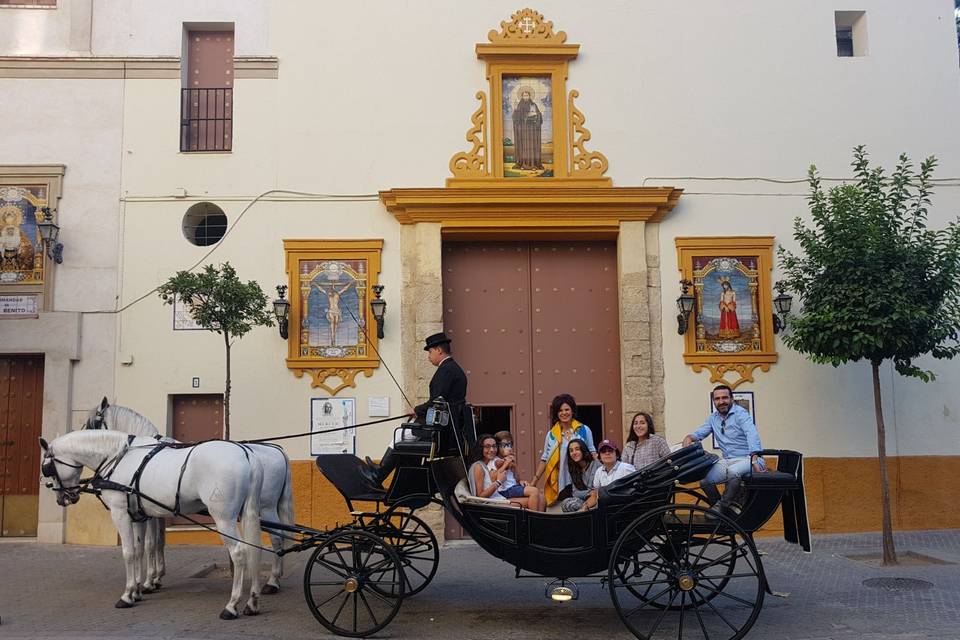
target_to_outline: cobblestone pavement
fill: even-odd
[[[225,562],[225,551],[214,547],[169,547],[168,570],[162,592],[148,596],[133,609],[119,610],[112,607],[122,591],[123,571],[119,549],[54,545],[4,540],[0,545],[0,638],[42,640],[47,638],[214,639],[312,639],[329,637],[307,611],[300,585],[305,554],[290,558],[280,594],[263,598],[262,615],[223,622],[216,617],[228,597],[229,579],[219,570],[203,578],[190,577],[212,564]],[[952,564],[882,568],[846,558],[850,555],[879,552],[880,542],[877,534],[815,536],[813,553],[807,555],[780,540],[764,538],[757,540],[773,590],[790,593],[787,598],[767,597],[760,618],[747,637],[783,640],[907,640],[960,638],[960,531],[933,531],[896,534],[898,551],[924,554]],[[378,638],[490,638],[504,633],[512,639],[557,638],[632,638],[616,616],[607,591],[595,582],[582,583],[580,600],[557,604],[543,598],[543,579],[514,579],[512,568],[469,543],[455,543],[442,549],[438,576],[424,592],[406,601],[391,625]],[[893,590],[863,586],[863,580],[882,577],[914,578],[933,584],[925,590]]]

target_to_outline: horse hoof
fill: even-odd
[[[280,589],[278,586],[268,584],[264,585],[261,591],[262,594],[268,594],[270,595],[278,593]]]
[[[116,602],[115,607],[116,608],[120,609],[133,607],[135,605],[132,603],[126,602],[125,600],[121,599]]]
[[[226,609],[223,609],[219,615],[220,620],[234,620],[238,618],[237,614],[233,613]]]
[[[248,616],[254,616],[259,614],[261,612],[253,610],[250,606],[246,606],[243,612],[243,615]]]
[[[142,589],[142,593],[145,594],[151,594],[155,592],[156,590],[154,587],[145,585]]]

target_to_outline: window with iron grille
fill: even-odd
[[[185,152],[228,152],[232,150],[233,130],[233,76],[234,34],[232,27],[228,30],[190,30],[186,32],[187,46],[187,62],[181,97],[180,151]]]
[[[191,206],[184,215],[182,222],[182,229],[184,237],[192,244],[198,246],[208,246],[219,242],[225,234],[228,224],[227,217],[221,208],[211,202],[201,202]]]

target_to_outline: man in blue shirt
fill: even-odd
[[[701,482],[701,487],[713,504],[719,503],[719,510],[728,510],[737,494],[741,476],[752,470],[759,472],[763,471],[763,460],[758,454],[762,448],[757,429],[749,412],[734,403],[732,397],[732,390],[727,385],[719,385],[712,390],[712,398],[715,410],[699,428],[684,438],[684,446],[701,440],[712,433],[716,444],[722,454],[722,458],[715,463]],[[717,483],[727,483],[722,498],[716,487]]]

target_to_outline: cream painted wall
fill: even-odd
[[[589,146],[606,154],[615,186],[673,184],[687,192],[658,230],[665,299],[662,318],[668,438],[678,440],[707,414],[708,377],[683,366],[672,304],[677,273],[675,236],[770,234],[790,247],[792,219],[805,213],[804,184],[688,180],[682,176],[803,179],[811,161],[827,176],[848,176],[851,147],[866,143],[877,161],[891,167],[900,151],[940,157],[939,178],[960,176],[960,131],[954,122],[960,87],[952,7],[947,0],[865,0],[856,7],[867,12],[871,55],[853,59],[836,57],[833,12],[840,7],[826,0],[789,4],[741,0],[712,5],[660,1],[592,4],[562,0],[539,8],[583,50],[571,67],[568,88],[580,90],[579,106],[593,135]],[[191,202],[163,199],[180,188],[222,203],[233,221],[243,203],[229,200],[275,187],[336,194],[369,194],[392,187],[437,186],[447,177],[449,156],[467,147],[463,137],[476,104],[473,94],[488,87],[472,48],[518,6],[500,0],[482,3],[369,1],[361,19],[352,4],[300,2],[210,4],[217,20],[236,20],[238,39],[248,18],[266,18],[249,48],[281,59],[278,80],[237,80],[234,153],[196,156],[176,152],[176,80],[129,81],[124,96],[124,190],[125,194],[123,300],[131,300],[203,254],[181,239],[180,218]],[[875,450],[869,370],[864,364],[833,369],[813,365],[783,348],[780,361],[752,385],[765,445],[798,449],[815,456],[870,456]],[[243,277],[257,279],[266,289],[283,278],[281,238],[385,237],[383,280],[390,303],[385,356],[399,363],[399,229],[377,202],[257,204],[212,258],[235,263]],[[219,391],[222,354],[214,336],[170,331],[170,311],[151,298],[123,314],[123,351],[136,355],[133,367],[119,369],[118,396],[162,422],[168,393],[189,392],[190,376],[201,375],[205,391]],[[300,430],[306,423],[310,389],[283,368],[279,337],[264,328],[237,345],[235,415],[238,435],[257,435],[261,422],[275,432]],[[960,454],[956,394],[960,363],[935,363],[940,379],[927,386],[884,374],[891,454]],[[177,23],[199,18],[176,5],[159,21],[138,4],[129,20],[132,35],[127,45],[111,44],[118,51],[175,55]],[[956,187],[942,186],[932,219],[938,226],[957,213],[960,196]],[[361,379],[357,398],[373,393],[399,397],[382,369],[372,380]],[[386,434],[361,442],[360,453],[378,454]]]
[[[400,264],[398,227],[377,202],[267,202],[256,203],[206,262],[230,262],[243,280],[256,280],[273,299],[274,285],[286,282],[282,239],[287,238],[384,238],[380,282],[386,286],[384,296],[388,301],[386,336],[379,349],[386,363],[400,376]],[[117,393],[120,402],[146,414],[161,430],[168,421],[167,394],[224,392],[224,348],[221,336],[203,331],[172,331],[172,310],[153,295],[129,308],[123,315],[120,354],[133,357],[133,365],[119,367]],[[236,343],[233,350],[232,434],[237,440],[308,431],[310,422],[310,398],[328,396],[322,389],[311,389],[308,376],[297,380],[285,366],[287,343],[280,338],[276,328],[257,328]],[[170,201],[159,203],[129,203],[125,212],[128,232],[125,253],[124,301],[132,300],[162,283],[177,270],[188,268],[210,249],[191,246],[180,231],[181,217],[191,202]],[[358,422],[367,420],[367,396],[389,396],[392,416],[405,413],[403,400],[383,366],[371,378],[357,377],[358,389],[344,389],[336,397],[355,397]],[[392,425],[358,432],[359,453],[379,456],[392,438]],[[283,444],[292,458],[309,458],[308,441],[300,438]],[[220,203],[232,223],[245,205],[241,202]],[[201,388],[191,389],[191,378],[201,377]]]

